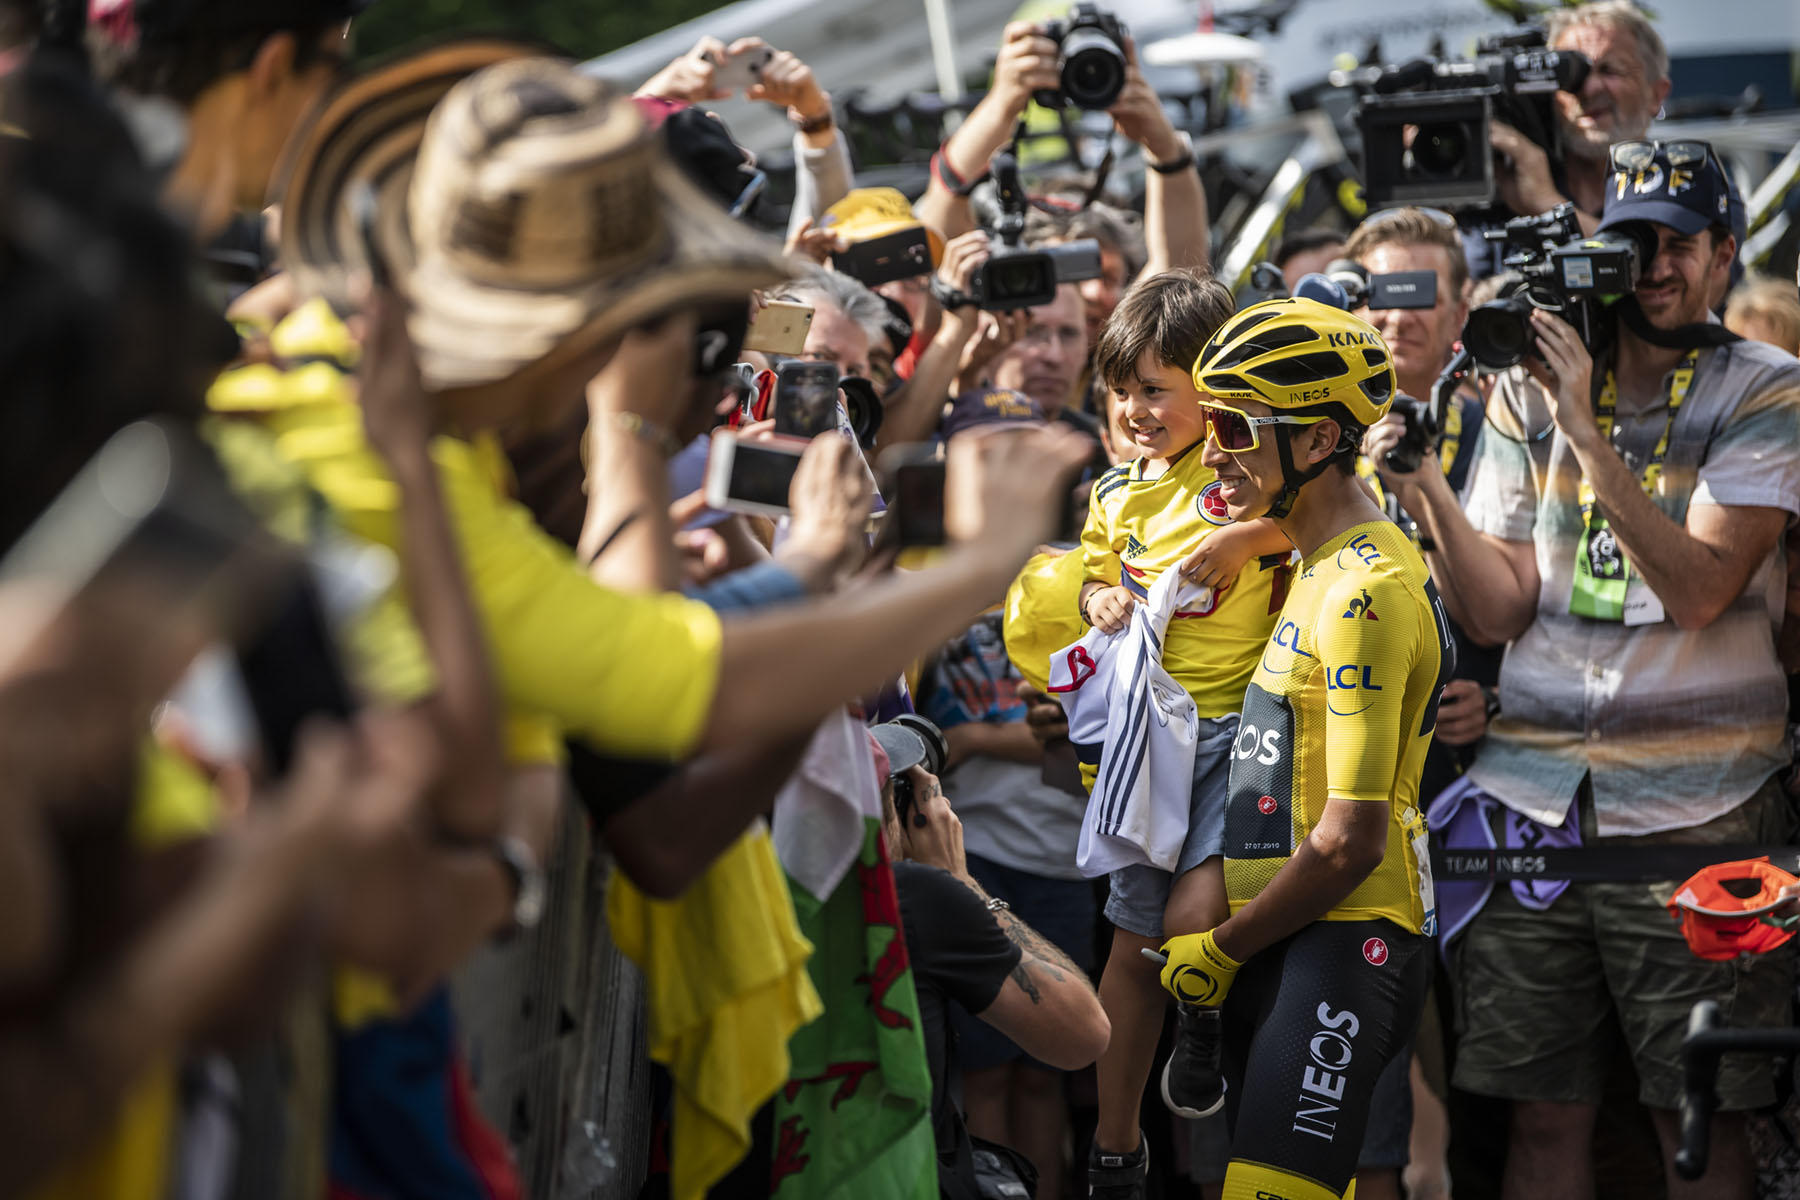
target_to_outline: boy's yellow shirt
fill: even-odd
[[[1141,600],[1164,571],[1178,566],[1208,536],[1231,523],[1214,472],[1203,464],[1199,446],[1195,445],[1157,479],[1143,479],[1144,460],[1135,460],[1112,468],[1095,482],[1082,541],[1084,579],[1124,585]],[[1199,717],[1214,718],[1240,712],[1246,688],[1284,600],[1291,571],[1287,556],[1248,561],[1233,584],[1215,593],[1209,605],[1176,611],[1164,640],[1164,669],[1194,698]]]

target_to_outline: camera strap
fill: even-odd
[[[1649,623],[1660,619],[1660,603],[1646,596],[1642,613],[1631,612],[1629,592],[1632,575],[1629,562],[1597,504],[1591,483],[1583,471],[1579,485],[1578,497],[1584,522],[1582,537],[1576,553],[1569,610],[1572,615],[1630,624]],[[1691,349],[1671,374],[1664,428],[1644,468],[1640,481],[1646,496],[1654,496],[1669,446],[1676,417],[1693,384],[1699,350]],[[1618,390],[1615,374],[1609,369],[1596,404],[1596,423],[1603,438],[1610,444],[1614,433]]]
[[[1615,308],[1622,322],[1633,335],[1650,344],[1667,349],[1695,349],[1719,346],[1743,341],[1742,337],[1726,329],[1723,325],[1709,322],[1692,323],[1669,330],[1660,329],[1649,322],[1635,296],[1629,296],[1617,304]]]

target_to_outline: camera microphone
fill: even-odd
[[[1351,307],[1350,297],[1340,284],[1323,274],[1314,272],[1302,276],[1293,287],[1292,294],[1295,298],[1303,298],[1322,303],[1347,312]]]

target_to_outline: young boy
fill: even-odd
[[[1102,331],[1095,353],[1095,369],[1122,413],[1136,455],[1096,480],[1082,542],[1084,577],[1078,604],[1086,622],[1109,633],[1125,628],[1132,610],[1165,570],[1177,569],[1214,592],[1203,606],[1175,612],[1164,639],[1163,667],[1195,700],[1200,721],[1189,806],[1189,832],[1174,874],[1141,864],[1113,871],[1105,914],[1116,930],[1099,992],[1112,1026],[1111,1042],[1098,1064],[1099,1120],[1089,1164],[1090,1196],[1123,1198],[1142,1195],[1148,1160],[1139,1132],[1139,1104],[1162,1028],[1166,1001],[1156,966],[1139,952],[1158,947],[1168,936],[1212,928],[1228,916],[1221,865],[1225,788],[1242,698],[1287,591],[1289,542],[1267,519],[1231,524],[1213,471],[1200,462],[1205,429],[1190,371],[1209,339],[1235,311],[1230,292],[1199,273],[1175,270],[1142,281],[1125,297]],[[1182,1005],[1174,1056],[1200,1056],[1202,1087],[1188,1087],[1194,1068],[1164,1072],[1164,1101],[1178,1114],[1196,1118],[1217,1111],[1223,1100],[1216,1014]]]

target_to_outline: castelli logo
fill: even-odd
[[[1364,942],[1362,949],[1363,956],[1370,964],[1376,966],[1381,966],[1387,961],[1389,953],[1387,945],[1382,939],[1373,937]]]
[[[1272,796],[1264,795],[1258,801],[1257,806],[1260,812],[1265,815],[1270,815],[1274,814],[1277,808],[1277,802]]]
[[[1196,504],[1199,515],[1211,524],[1221,526],[1230,523],[1230,516],[1226,503],[1222,497],[1222,484],[1215,479],[1205,487],[1197,498]]]

